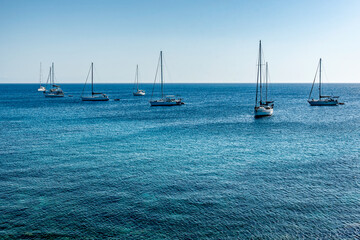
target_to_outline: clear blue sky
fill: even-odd
[[[272,82],[301,82],[312,83],[319,57],[323,58],[328,82],[359,82],[358,62],[360,37],[360,0],[273,0],[254,1],[228,0],[101,0],[48,0],[44,1],[28,0],[0,0],[0,82],[17,83],[29,83],[38,81],[39,63],[42,62],[45,76],[52,61],[54,61],[56,78],[59,83],[84,83],[91,61],[95,63],[98,77],[97,82],[113,82],[120,83],[133,82],[136,64],[140,66],[141,82],[153,82],[159,51],[163,50],[169,72],[168,82],[221,82],[244,83],[255,82],[258,41],[263,40],[265,57],[269,64]]]

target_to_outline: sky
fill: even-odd
[[[137,63],[139,64],[140,82],[153,83],[160,50],[163,51],[166,67],[165,76],[166,82],[175,83],[256,83],[256,67],[259,40],[262,40],[264,55],[268,64],[272,83],[312,83],[319,59],[322,58],[326,78],[324,82],[335,83],[360,83],[360,73],[357,60],[360,53],[360,0],[259,0],[255,1],[229,0],[58,0],[0,0],[0,83],[39,83],[39,66],[41,61],[43,68],[43,78],[46,78],[51,61],[55,63],[55,74],[57,83],[84,83],[92,61],[96,69],[95,83],[133,83]]]

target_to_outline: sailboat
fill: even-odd
[[[160,68],[161,88],[161,98],[157,100],[150,100],[150,105],[153,106],[173,106],[185,104],[182,100],[181,98],[177,98],[173,95],[164,95],[164,87],[163,68],[163,55],[161,50],[160,52],[160,60],[159,58],[160,64]],[[155,78],[154,85],[155,86],[157,75],[159,64],[158,65]],[[152,91],[152,95],[153,97],[153,93]]]
[[[98,93],[94,92],[93,85],[93,63],[91,63],[91,68],[90,66],[91,74],[91,96],[83,96],[83,95],[85,88],[88,77],[87,78],[82,92],[81,97],[82,101],[108,101],[109,99],[107,95],[103,93]],[[88,75],[89,77],[89,74]]]
[[[133,92],[133,96],[143,96],[145,95],[145,91],[144,90],[140,90],[139,87],[138,78],[139,80],[138,73],[138,64],[136,67],[135,82],[137,90],[136,92]]]
[[[262,75],[262,71],[263,65],[262,58],[263,52],[262,54],[262,49],[261,40],[259,43],[259,51],[258,64],[257,77],[256,94],[256,98],[255,105],[254,109],[255,117],[259,117],[270,116],[273,114],[274,101],[268,101],[267,96],[268,98],[268,63],[266,62],[265,86],[265,100],[264,102],[262,97],[263,93],[263,80],[264,76]]]
[[[321,87],[322,83],[321,79],[322,75],[322,60],[320,57],[319,63],[315,76],[309,96],[308,101],[308,103],[312,106],[336,106],[344,103],[339,103],[338,99],[339,97],[340,96],[336,96],[322,95]],[[314,86],[316,79],[318,72],[319,74],[319,99],[312,99],[310,100]]]
[[[49,91],[45,91],[43,92],[45,97],[52,98],[64,97],[64,93],[60,87],[60,85],[56,85],[55,83],[54,70],[54,63],[52,63],[52,65],[50,68],[49,75],[47,81],[47,82],[50,81],[50,89]]]
[[[46,91],[46,88],[45,87],[41,85],[42,83],[41,84],[42,78],[42,65],[40,62],[40,75],[39,80],[40,78],[39,82],[40,81],[40,85],[38,89],[38,92],[42,92]]]

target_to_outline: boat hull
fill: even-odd
[[[180,101],[161,101],[157,100],[155,101],[150,101],[150,105],[153,106],[176,106],[183,105],[184,103]]]
[[[64,94],[53,94],[49,93],[51,94],[45,94],[43,95],[47,98],[55,98],[64,97]]]
[[[109,101],[109,98],[107,97],[81,97],[82,101]]]
[[[47,90],[44,88],[40,88],[39,87],[38,92],[45,92]]]
[[[336,101],[331,101],[315,100],[308,100],[308,103],[312,106],[335,106],[339,105],[339,102],[335,100]]]
[[[273,108],[265,107],[259,106],[261,107],[255,107],[254,112],[256,118],[270,116],[272,116],[273,112]]]
[[[133,96],[145,96],[145,92],[133,92]]]
[[[64,97],[64,93],[60,87],[56,85],[52,85],[56,88],[52,88],[48,91],[44,91],[43,93],[45,97],[50,98],[55,98]]]

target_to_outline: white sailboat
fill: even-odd
[[[268,98],[268,63],[266,62],[265,86],[266,87],[265,100],[264,102],[263,100],[263,80],[264,76],[262,74],[263,63],[262,56],[262,51],[261,40],[259,43],[259,49],[258,66],[257,75],[256,96],[256,100],[254,109],[254,113],[256,118],[259,117],[271,116],[273,113],[274,101],[268,101],[267,96]]]
[[[335,96],[323,95],[321,94],[322,90],[322,83],[321,79],[322,75],[322,60],[320,57],[319,63],[315,76],[309,96],[308,101],[308,103],[312,106],[336,106],[340,104],[344,104],[338,101],[339,96]],[[314,86],[316,79],[316,77],[319,72],[319,99],[310,99],[311,97]]]
[[[136,67],[135,82],[137,91],[135,92],[133,92],[133,96],[145,96],[145,92],[144,90],[140,90],[139,88],[139,84],[138,79],[139,79],[138,74],[138,64]]]
[[[46,89],[43,85],[42,87],[42,81],[41,83],[42,79],[42,65],[40,61],[40,76],[39,77],[40,85],[38,89],[38,92],[42,92],[46,91]]]
[[[157,100],[150,100],[150,105],[153,106],[175,106],[185,104],[182,100],[181,98],[177,98],[173,95],[164,95],[164,87],[163,68],[163,55],[161,50],[160,52],[160,60],[159,58],[160,63],[160,67],[161,87],[161,98]],[[155,85],[157,76],[155,76],[154,87]],[[159,64],[158,65],[156,75],[157,75]],[[153,97],[153,93],[152,91],[152,95]]]
[[[64,93],[60,87],[60,85],[56,85],[55,83],[54,70],[54,63],[52,63],[52,65],[50,68],[49,74],[47,82],[50,81],[50,89],[49,91],[45,91],[43,92],[45,97],[49,98],[53,98],[64,97]]]
[[[107,95],[103,93],[98,93],[94,92],[93,87],[93,63],[91,63],[91,68],[90,66],[91,74],[91,96],[83,96],[83,95],[85,88],[88,77],[87,78],[82,92],[81,97],[82,101],[108,101],[109,99]],[[88,75],[89,77],[89,74]]]

